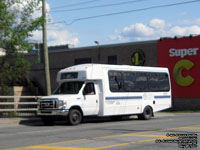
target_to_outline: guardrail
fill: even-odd
[[[20,116],[24,114],[35,114],[35,113],[37,110],[37,99],[43,96],[0,96],[0,112],[2,116],[7,116],[7,114],[12,112],[15,113],[16,116]]]

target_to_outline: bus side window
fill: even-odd
[[[94,83],[87,83],[84,89],[83,94],[84,95],[95,95],[95,92]]]

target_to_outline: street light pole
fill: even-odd
[[[42,0],[42,10],[43,20],[44,18],[43,23],[43,42],[44,58],[45,74],[45,78],[46,90],[46,94],[49,95],[51,94],[51,87],[50,80],[49,65],[49,58],[48,53],[47,40],[47,36],[46,21],[46,0]]]
[[[100,51],[100,46],[98,41],[94,41],[95,45],[96,43],[98,47],[98,63],[100,63],[101,56]]]

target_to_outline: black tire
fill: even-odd
[[[144,109],[143,113],[138,115],[138,119],[143,120],[147,120],[151,119],[152,115],[153,117],[153,112],[151,107],[147,106],[144,108]]]
[[[81,123],[82,119],[82,115],[80,111],[76,109],[71,109],[69,113],[69,114],[68,118],[70,125],[79,125]]]
[[[48,117],[44,117],[43,119],[42,117],[42,122],[45,124],[43,125],[50,126],[54,125],[55,121],[54,119]]]

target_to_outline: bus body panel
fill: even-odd
[[[171,98],[171,89],[169,72],[167,68],[155,67],[143,67],[123,65],[113,65],[91,64],[85,64],[81,65],[78,65],[66,68],[58,72],[57,79],[59,86],[57,90],[57,94],[50,96],[58,100],[58,103],[62,103],[66,104],[61,108],[70,111],[75,105],[81,109],[83,116],[88,116],[92,115],[101,116],[107,116],[126,115],[139,114],[143,113],[145,107],[150,106],[153,112],[160,111],[171,107],[172,103]],[[70,87],[76,89],[78,93],[72,95],[72,97],[64,98],[66,94],[62,94],[63,96],[61,100],[59,97],[59,87],[62,93],[61,86],[68,82],[66,89],[70,91]],[[93,84],[94,91],[93,95],[86,94],[86,85]],[[39,116],[46,115],[43,108],[39,108],[38,112]],[[40,102],[45,100],[49,97],[45,97],[40,100]],[[49,110],[48,115],[51,116],[50,109]]]

